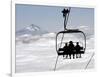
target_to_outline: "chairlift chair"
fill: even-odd
[[[54,70],[55,72],[57,63],[58,60],[58,57],[64,55],[64,53],[62,51],[61,53],[59,49],[60,48],[62,44],[63,39],[64,37],[65,39],[64,34],[74,34],[81,33],[79,34],[83,35],[83,39],[84,41],[83,40],[84,44],[83,50],[78,54],[84,54],[86,49],[86,36],[84,32],[78,29],[67,29],[66,26],[67,24],[70,11],[71,8],[67,9],[68,10],[65,9],[62,11],[64,19],[64,31],[61,31],[56,34],[56,48],[57,56],[55,65]],[[61,34],[63,34],[60,44],[60,47],[58,48],[58,40],[57,42],[58,36]],[[66,19],[66,17],[67,17],[67,18]],[[67,38],[66,37],[66,39],[67,39]]]

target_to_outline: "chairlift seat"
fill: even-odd
[[[68,52],[64,53],[64,50],[63,48],[59,48],[59,51],[58,49],[57,54],[60,56],[61,55],[74,54],[84,54],[84,52],[86,51],[82,50],[78,52],[74,52],[68,53],[70,52],[66,53]],[[63,52],[59,52],[62,51],[63,51]]]

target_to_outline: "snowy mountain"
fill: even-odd
[[[22,36],[26,35],[24,36],[33,35],[39,35],[47,33],[47,31],[42,30],[40,27],[33,24],[30,25],[18,31],[16,31],[16,36],[21,36],[24,35]]]
[[[44,34],[40,37],[35,37],[39,39],[38,40],[34,39],[31,36],[31,40],[29,40],[25,41],[25,39],[22,41],[26,42],[30,42],[28,44],[24,43],[22,43],[16,44],[16,71],[17,73],[26,72],[38,72],[49,71],[53,71],[56,60],[57,55],[55,47],[55,35],[57,34],[53,33],[47,33],[49,34]],[[78,59],[71,59],[73,60],[67,59],[65,60],[64,58],[64,61],[62,56],[59,57],[57,65],[57,71],[64,70],[80,69],[84,69],[86,66],[86,65],[90,59],[94,52],[94,38],[91,38],[87,40],[87,45],[86,52],[83,56],[82,54],[82,58]],[[94,58],[93,58],[88,66],[88,70],[90,68],[94,68]],[[75,41],[77,40],[73,37],[75,36],[69,36],[74,38],[71,39]],[[59,39],[58,41],[60,41]]]
[[[28,26],[21,30],[16,33],[16,42],[21,42],[25,43],[36,42],[36,40],[41,39],[41,40],[44,39],[44,41],[49,40],[55,40],[56,34],[57,33],[51,32],[50,33],[43,30],[41,30],[41,28],[37,26],[32,24],[33,25]],[[86,26],[81,26],[79,27],[74,27],[76,28],[73,27],[72,29],[78,29],[84,32],[86,35],[87,40],[94,37],[94,29],[90,27]],[[83,39],[83,35],[81,34],[74,33],[76,34],[67,34],[67,37],[65,33],[65,36],[64,34],[65,40],[67,38],[67,41],[72,40],[73,40],[73,37],[75,41],[76,39],[76,41],[82,39]],[[57,38],[59,38],[59,40],[60,40],[62,36],[61,36]]]
[[[48,33],[47,31],[41,29],[40,27],[33,24],[31,24],[31,25],[24,28],[18,31],[16,31],[16,43],[21,42],[25,43],[29,43],[33,41],[35,41],[39,39],[41,35]]]
[[[94,35],[94,27],[92,26],[69,26],[66,28],[71,29],[79,29],[79,30],[84,32],[86,36],[87,39],[91,38],[92,35]],[[76,33],[75,37],[77,35],[77,37],[80,38],[82,37],[81,34],[78,34],[78,35]]]
[[[53,71],[57,56],[55,45],[55,39],[56,33],[53,33],[55,32],[41,34],[41,35],[37,33],[37,35],[31,34],[31,32],[34,32],[41,31],[40,28],[36,27],[34,30],[34,26],[30,26],[24,29],[30,31],[29,35],[28,33],[23,35],[21,35],[17,37],[16,36],[16,41],[21,43],[16,43],[16,71],[17,73],[26,72],[37,72],[35,71],[39,72],[48,71]],[[83,31],[84,31],[84,32],[88,38],[87,39],[86,45],[86,50],[84,55],[82,55],[82,58],[74,59],[63,59],[63,58],[61,55],[58,60],[57,67],[56,71],[64,70],[81,69],[85,69],[85,68],[91,57],[94,53],[94,36],[93,29],[85,26],[82,26],[77,29],[79,29]],[[80,41],[84,41],[78,37],[80,36],[78,35],[76,36],[72,34],[71,34],[67,36],[63,36],[65,37],[64,40],[73,40],[74,42],[80,39]],[[94,68],[94,59],[93,57],[87,68],[88,69]],[[62,42],[61,41],[61,35],[58,39],[58,41]]]
[[[88,26],[80,26],[79,29],[85,33],[87,38],[90,38],[93,34],[94,36],[94,27]]]

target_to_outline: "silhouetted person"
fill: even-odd
[[[73,60],[75,58],[74,47],[74,45],[72,41],[70,41],[69,44],[68,48],[69,52],[68,50],[69,54],[70,59],[71,59],[71,55],[73,55]]]
[[[68,44],[66,42],[65,45],[63,48],[64,52],[62,53],[64,53],[63,58],[66,54],[66,59],[68,56]]]
[[[77,42],[75,47],[76,53],[76,58],[80,58],[81,58],[81,50],[84,48],[80,46],[79,43],[80,42]],[[80,56],[78,57],[78,54],[80,54]]]

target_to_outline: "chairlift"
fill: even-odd
[[[64,50],[60,47],[62,47],[62,43],[64,43],[63,41],[64,37],[65,39],[64,34],[73,34],[71,35],[77,34],[81,34],[83,36],[83,40],[82,47],[83,47],[82,51],[78,52],[80,53],[74,53],[77,54],[84,54],[86,49],[86,36],[84,32],[78,29],[67,29],[66,26],[68,21],[69,15],[71,8],[72,7],[70,7],[66,9],[64,8],[62,12],[63,13],[64,21],[64,31],[61,31],[56,34],[56,48],[57,56],[55,65],[54,70],[55,72],[57,63],[58,60],[59,55],[60,56],[67,55],[61,51],[63,51]],[[61,33],[62,35],[61,42],[59,44],[61,46],[58,47],[58,37]],[[72,52],[71,54],[73,54]],[[66,37],[66,39],[67,39],[67,38]],[[75,43],[76,43],[76,42],[75,41]],[[80,42],[79,41],[79,43],[80,43]],[[83,44],[84,44],[84,45],[83,46]]]

